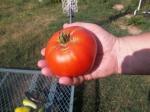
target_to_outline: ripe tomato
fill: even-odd
[[[72,26],[74,27],[69,27],[61,30],[53,34],[51,38],[49,39],[45,52],[45,60],[47,61],[48,65],[49,68],[53,75],[62,76],[73,77],[81,75],[88,73],[91,69],[94,63],[96,57],[97,49],[97,44],[95,35],[89,31],[84,28],[77,26]]]

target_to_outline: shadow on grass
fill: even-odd
[[[100,112],[100,107],[101,109],[100,104],[101,103],[100,100],[101,102],[100,97],[101,96],[100,85],[99,80],[98,80],[94,81],[94,82],[91,89],[87,91],[86,90],[86,87],[87,85],[84,84],[77,87],[76,87],[75,92],[74,107],[74,111],[72,112],[92,112],[90,111],[95,112]],[[85,98],[84,95],[87,94],[87,95]],[[85,94],[85,90],[86,92]]]
[[[85,85],[83,84],[81,85],[76,87],[75,90],[75,94],[74,92],[75,96],[74,101],[74,107],[73,105],[74,109],[73,112],[82,112],[83,101],[83,97],[85,96],[83,96]]]
[[[100,95],[101,92],[99,88],[100,86],[100,84],[98,80],[96,80],[95,83],[95,110],[92,112],[99,112],[100,110],[99,111],[100,105],[100,99],[101,93]]]
[[[150,91],[149,89],[148,96],[148,102],[150,105]]]
[[[111,23],[111,22],[116,20],[121,17],[122,17],[131,12],[131,10],[132,9],[128,8],[127,9],[123,11],[109,17],[107,17],[109,18],[101,21],[96,21],[98,22],[94,23],[102,26],[106,24]]]

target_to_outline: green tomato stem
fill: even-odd
[[[59,40],[61,44],[67,44],[65,43],[69,42],[70,38],[70,34],[67,34],[62,32],[59,37]]]

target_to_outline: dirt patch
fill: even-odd
[[[37,23],[45,27],[46,26],[53,21],[57,20],[56,19],[54,16],[42,15],[44,16],[39,15],[41,16],[35,16],[35,22],[33,23]]]
[[[48,24],[49,24],[56,19],[54,18],[56,17],[51,16],[50,18],[48,15],[43,15],[39,16],[35,16],[28,20],[23,20],[20,22],[14,22],[8,25],[7,23],[5,27],[6,30],[5,33],[6,31],[5,35],[2,36],[2,38],[0,38],[0,43],[1,45],[5,43],[6,41],[5,42],[6,38],[5,40],[6,36],[8,38],[18,39],[23,37],[27,37],[26,35],[33,33],[34,34],[39,34],[42,30],[43,32],[44,28],[48,26]]]
[[[6,43],[7,39],[5,38],[0,38],[0,47],[4,45]],[[1,50],[0,52],[1,54]]]
[[[127,27],[128,33],[134,35],[142,33],[142,31],[139,27],[134,25],[131,25]]]
[[[116,4],[113,6],[113,10],[114,9],[118,11],[120,11],[124,9],[124,5],[122,4]]]
[[[127,19],[129,19],[133,17],[135,15],[131,14],[126,14],[124,17]]]
[[[123,30],[127,30],[129,34],[133,35],[140,34],[142,31],[138,26],[134,25],[130,25],[128,24],[128,20],[134,16],[132,14],[128,14],[124,16],[119,18],[115,21],[112,23],[117,26],[121,29]]]
[[[128,26],[127,19],[125,17],[121,17],[119,18],[115,21],[113,23],[114,25],[119,27],[120,29],[125,30],[126,30]]]

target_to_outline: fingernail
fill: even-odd
[[[43,75],[47,76],[51,76],[50,70],[46,67],[41,70],[41,71]]]
[[[45,56],[45,49],[44,47],[41,51],[41,55],[44,56]]]
[[[65,77],[61,77],[59,80],[59,83],[65,85],[72,85],[72,80],[69,78]]]
[[[65,28],[70,24],[67,23],[66,22],[63,26],[63,28]]]
[[[42,68],[47,66],[46,61],[44,60],[39,60],[37,64],[38,67]]]

